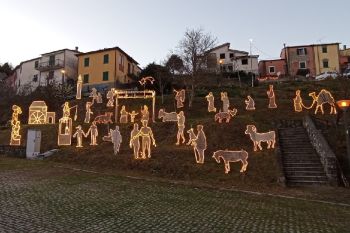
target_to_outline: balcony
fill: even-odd
[[[41,72],[53,70],[60,69],[64,68],[64,61],[59,59],[55,59],[47,62],[43,62],[39,63],[36,69]]]

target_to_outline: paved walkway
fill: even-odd
[[[26,170],[14,170],[0,171],[0,232],[131,232],[279,232],[350,232],[350,207],[345,207],[305,201],[233,192],[198,189],[174,185],[162,184],[109,176],[104,176],[56,168],[34,168]]]

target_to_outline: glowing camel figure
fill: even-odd
[[[177,108],[181,108],[185,106],[184,105],[186,95],[186,91],[183,89],[182,89],[178,91],[174,89],[175,95],[176,104]]]
[[[269,99],[269,104],[268,108],[273,109],[273,108],[277,108],[276,99],[273,87],[273,85],[269,85],[269,90],[267,91],[267,95]]]
[[[216,160],[217,163],[220,163],[221,158],[222,159],[225,165],[225,174],[228,174],[230,171],[230,162],[242,162],[242,166],[240,170],[241,173],[245,172],[247,168],[248,164],[248,153],[244,150],[242,149],[239,151],[219,150],[215,152],[214,152],[212,157]]]
[[[230,103],[227,92],[221,92],[221,100],[223,104],[223,108],[222,112],[228,112],[230,104]]]
[[[126,109],[125,105],[123,105],[120,112],[120,123],[124,124],[128,123],[128,120],[129,114],[126,110]]]
[[[134,158],[137,159],[139,159],[140,151],[140,142],[139,137],[135,136],[139,134],[139,125],[136,123],[135,123],[132,131],[131,132],[129,144],[130,148],[133,149]]]
[[[180,145],[181,138],[182,140],[183,145],[186,141],[184,134],[185,126],[185,116],[183,111],[180,111],[178,115],[177,116],[177,120],[178,124],[177,122],[178,128],[177,137],[177,141],[176,145]]]
[[[11,124],[12,128],[11,132],[10,145],[16,146],[20,146],[21,142],[20,127],[19,115],[22,114],[22,110],[19,106],[15,105],[13,105],[12,108],[13,112],[12,115]]]
[[[81,99],[81,95],[83,83],[81,75],[79,75],[77,80],[76,93],[76,99],[80,100]]]
[[[116,125],[115,130],[110,129],[111,141],[113,143],[114,155],[117,155],[119,153],[121,142],[122,144],[122,136],[119,129],[119,126],[117,126]]]
[[[77,129],[75,133],[73,134],[73,138],[77,138],[77,143],[76,147],[79,148],[83,147],[82,142],[83,144],[83,137],[87,137],[86,136],[83,130],[81,125],[79,125],[75,128]]]
[[[237,109],[234,108],[233,110],[228,109],[227,112],[222,112],[220,111],[219,113],[215,114],[214,120],[220,122],[221,124],[224,119],[226,123],[229,123],[232,117],[234,117],[237,113]]]
[[[171,113],[165,112],[165,110],[164,109],[160,109],[158,113],[158,118],[163,120],[161,121],[164,122],[174,122],[178,121],[177,116],[179,115],[175,112],[169,112]]]
[[[197,134],[195,138],[192,142],[191,144],[194,148],[195,158],[197,163],[202,164],[204,164],[204,156],[205,151],[207,148],[207,141],[206,136],[203,130],[203,125],[197,125]]]
[[[247,100],[245,100],[246,108],[246,110],[251,111],[255,110],[255,102],[251,96],[249,94],[247,97]]]
[[[148,125],[148,121],[142,121],[142,126],[139,131],[136,135],[131,138],[133,139],[137,139],[135,138],[141,137],[142,141],[141,143],[142,151],[141,157],[142,159],[151,158],[151,143],[155,148],[156,146],[156,144],[152,130]],[[146,155],[147,153],[147,157]]]
[[[254,151],[257,151],[258,147],[261,151],[262,149],[261,142],[267,142],[267,149],[273,148],[275,147],[276,137],[275,133],[274,131],[270,131],[265,133],[257,133],[257,130],[255,126],[253,125],[247,125],[246,129],[245,134],[249,135],[251,140],[252,140],[254,147]]]
[[[84,123],[90,123],[91,115],[93,115],[93,113],[91,109],[92,103],[93,102],[86,102],[85,108],[86,106],[86,111],[85,116]]]
[[[107,105],[107,107],[114,107],[114,102],[115,92],[115,88],[110,88],[112,89],[107,92],[107,96],[106,96],[108,100]]]
[[[86,138],[90,133],[90,138],[91,140],[90,145],[94,146],[98,145],[97,142],[98,132],[98,128],[95,121],[93,121],[92,124],[89,129],[85,135]]]
[[[216,109],[214,103],[215,105],[215,103],[214,99],[215,100],[214,96],[212,92],[208,92],[210,93],[205,97],[208,103],[208,112],[216,112]]]
[[[310,108],[312,108],[315,103],[316,105],[315,114],[317,114],[319,110],[320,110],[323,115],[324,113],[323,105],[328,103],[331,107],[330,114],[337,114],[337,111],[335,105],[335,101],[331,93],[328,91],[324,89],[322,89],[317,96],[315,92],[310,93],[309,96],[311,96],[313,98],[313,102]]]

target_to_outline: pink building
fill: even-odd
[[[274,60],[263,60],[259,61],[259,73],[260,77],[277,77],[286,75],[286,61],[283,59],[276,59]]]

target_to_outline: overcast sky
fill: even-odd
[[[0,20],[1,24],[0,43],[0,64],[8,61],[15,66],[24,60],[35,58],[44,53],[64,48],[74,49],[77,45],[80,51],[85,52],[115,46],[119,46],[140,63],[142,67],[153,61],[161,63],[171,50],[175,50],[186,29],[201,27],[216,36],[219,43],[230,42],[233,49],[249,51],[249,39],[253,38],[253,53],[259,54],[261,59],[272,58],[277,58],[284,43],[291,45],[333,42],[339,42],[350,46],[349,14],[350,1],[346,0],[211,0],[99,0],[0,0]]]

